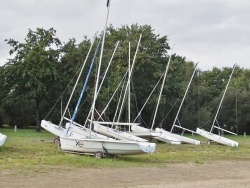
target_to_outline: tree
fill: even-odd
[[[30,105],[34,106],[35,111],[36,131],[40,131],[40,106],[41,102],[46,100],[48,97],[56,88],[54,88],[55,84],[59,76],[57,70],[56,65],[60,57],[60,49],[61,43],[59,39],[55,37],[56,31],[52,28],[46,30],[42,28],[38,28],[34,31],[30,30],[30,29],[23,43],[18,42],[13,39],[6,40],[7,42],[12,48],[9,53],[15,56],[14,58],[9,60],[4,67],[3,73],[5,77],[4,85],[5,89],[8,93],[4,99],[3,98],[5,104],[8,104],[9,107],[19,103],[21,109],[19,111],[22,109],[22,105]],[[28,116],[32,116],[32,114],[28,114]]]
[[[119,40],[120,44],[111,66],[107,81],[104,85],[98,98],[98,106],[101,110],[105,105],[113,91],[114,91],[127,69],[129,57],[128,58],[129,51],[128,47],[130,41],[131,47],[131,63],[132,63],[140,34],[142,34],[141,42],[132,74],[132,82],[131,86],[132,94],[131,106],[132,111],[131,118],[137,116],[137,110],[142,107],[148,96],[162,74],[168,61],[167,52],[170,48],[168,44],[167,36],[162,36],[156,35],[150,25],[142,25],[134,24],[130,26],[123,26],[119,28],[115,28],[111,25],[108,30],[104,48],[103,66],[106,66],[113,51],[115,43]],[[146,118],[146,122],[150,121],[150,117],[152,114],[152,103],[156,102],[158,95],[154,95],[141,115]],[[112,117],[116,108],[118,97],[118,95],[110,106],[108,114]]]

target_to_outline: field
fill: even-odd
[[[170,188],[172,182],[174,188],[179,183],[185,182],[177,187],[183,187],[191,180],[195,180],[199,175],[203,177],[203,181],[209,181],[212,179],[223,180],[223,174],[229,175],[226,182],[235,180],[242,187],[250,182],[248,173],[244,172],[250,169],[250,137],[236,136],[225,136],[239,142],[239,147],[235,148],[215,144],[207,145],[207,139],[196,135],[191,137],[201,141],[201,145],[197,146],[185,144],[181,145],[171,145],[163,143],[157,143],[156,153],[147,155],[125,156],[97,159],[92,156],[71,154],[61,151],[57,144],[53,143],[54,136],[43,130],[40,134],[31,129],[23,130],[19,129],[15,133],[13,129],[1,128],[0,132],[8,136],[6,142],[0,149],[0,187],[20,187],[20,182],[23,183],[23,187],[44,187],[45,183],[54,187],[58,185],[68,187],[107,187],[118,184],[114,187],[159,187],[164,186],[167,181]],[[55,182],[56,178],[62,179],[67,182],[62,185]],[[199,181],[191,181],[197,184],[188,184],[187,188],[194,185],[199,185]],[[221,183],[213,180],[214,184],[210,184],[218,187]],[[85,181],[86,175],[88,178],[88,185]],[[237,171],[237,175],[232,178],[235,172],[233,171]],[[111,180],[109,176],[117,178]],[[239,175],[242,171],[242,176]],[[67,177],[70,180],[66,181]],[[233,178],[240,178],[241,180]],[[243,177],[245,173],[246,177]]]

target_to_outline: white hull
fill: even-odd
[[[83,136],[85,136],[87,138],[100,139],[113,140],[115,140],[111,138],[95,132],[91,131],[91,135],[90,133],[90,129],[87,128],[82,126],[82,127],[72,124],[70,130],[71,131]],[[68,122],[66,125],[67,128],[67,124],[69,124]]]
[[[107,155],[128,155],[139,154],[152,153],[155,151],[156,145],[155,143],[142,142],[126,141],[113,140],[97,139],[76,139],[68,137],[60,137],[61,145],[61,149],[67,151],[83,153],[87,153],[94,154],[98,152],[101,152]]]
[[[157,128],[157,131],[159,131],[163,134],[174,138],[181,141],[182,142],[190,144],[199,145],[200,145],[200,141],[190,138],[176,134],[170,132],[160,128]]]
[[[95,131],[100,133],[101,134],[109,136],[119,140],[134,141],[142,142],[146,142],[149,140],[143,139],[141,138],[127,133],[125,132],[113,129],[106,126],[101,125],[98,123],[94,121],[93,123],[94,125],[94,129]]]
[[[234,147],[238,147],[238,142],[234,141],[224,137],[208,132],[202,129],[197,128],[196,133],[208,139],[221,144],[230,146]]]
[[[155,129],[156,132],[160,132],[160,134],[159,136],[153,137],[156,139],[160,141],[165,142],[170,144],[174,144],[178,145],[182,143],[181,141],[171,136],[167,135],[166,135],[162,132],[161,132],[162,131],[158,128]]]
[[[0,133],[0,146],[2,146],[4,144],[7,137],[6,135]]]
[[[158,133],[150,129],[148,129],[138,125],[132,125],[131,127],[131,131],[126,133],[128,133],[139,137],[141,137],[149,138],[154,137],[160,135],[160,133]]]
[[[60,136],[65,136],[67,132],[68,131],[64,128],[54,124],[52,122],[44,120],[42,120],[41,123],[41,127],[48,131],[49,132],[55,135],[55,136],[62,137]],[[80,135],[71,131],[69,131],[68,134],[69,135],[75,138],[81,138],[84,137]]]

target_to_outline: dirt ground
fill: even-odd
[[[231,161],[221,161],[219,162],[214,162],[203,164],[171,164],[166,167],[156,168],[145,168],[141,167],[135,168],[109,169],[96,169],[74,168],[62,168],[54,167],[51,171],[51,168],[41,167],[36,171],[28,172],[16,172],[13,170],[6,170],[0,169],[0,188],[14,188],[18,187],[37,188],[82,188],[80,187],[94,188],[98,187],[105,188],[111,187],[118,188],[174,188],[192,188],[196,187],[209,188],[229,188],[231,187],[250,188],[250,161],[237,161],[239,162]]]

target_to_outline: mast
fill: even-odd
[[[107,13],[105,25],[103,34],[103,38],[102,42],[101,51],[99,62],[98,70],[97,75],[95,87],[94,96],[92,108],[92,110],[90,122],[90,131],[91,129],[92,123],[94,116],[94,112],[95,106],[97,95],[98,85],[100,74],[101,65],[102,61],[103,51],[105,41],[106,33],[107,26],[109,13],[110,8],[110,4],[111,0],[108,0],[107,3]],[[91,135],[91,130],[90,133]]]
[[[159,96],[155,111],[154,118],[153,116],[153,121],[151,126],[151,130],[152,130],[154,125],[156,116],[158,109],[162,93],[165,81],[169,66],[173,50],[173,47],[167,64],[163,80]]]
[[[142,111],[146,105],[153,93],[161,80],[164,74],[162,74],[162,76],[160,78],[151,92],[146,101],[142,107],[138,114],[134,120],[133,123],[135,123],[135,122],[139,116],[140,116]]]
[[[89,78],[92,71],[93,66],[95,61],[98,50],[102,39],[102,34],[99,42],[95,51],[94,57],[93,58],[88,72],[83,86],[81,92],[76,106],[72,117],[70,123],[70,125],[68,129],[66,134],[68,133],[69,129],[73,123],[76,117],[78,110],[79,107],[82,100],[83,95],[86,89]]]
[[[131,71],[129,68],[129,73],[127,85],[126,86],[124,95],[120,110],[119,115],[117,121],[118,123],[121,115],[121,112],[123,107],[124,101],[126,94],[126,92],[128,89],[129,82],[131,78],[131,73],[133,70],[136,58],[139,48],[140,43],[142,36],[142,34],[140,34],[139,41],[138,41],[136,50],[133,60],[131,67]]]
[[[170,132],[172,132],[176,122],[178,118],[179,113],[181,109],[186,96],[190,86],[193,78],[195,74],[197,65],[199,63],[196,63],[193,73],[189,82],[186,90],[182,100],[176,116],[174,121]]]
[[[130,77],[131,78],[130,63],[130,41],[129,44],[129,57],[128,61],[129,73],[129,77],[128,83],[129,81],[128,86],[128,122],[129,124],[131,120],[129,119],[131,118],[130,113],[130,94],[131,96],[130,89],[130,82],[131,84],[130,80],[131,81]],[[130,130],[130,125],[129,127],[129,132]]]
[[[213,128],[219,112],[223,101],[227,90],[230,82],[232,78],[233,73],[236,66],[236,64],[234,64],[233,69],[231,73],[227,84],[225,89],[221,100],[215,116],[212,126],[210,132],[212,132]]]
[[[104,81],[107,74],[112,61],[113,61],[113,58],[118,47],[119,43],[119,40],[116,44],[115,48],[112,55],[107,67],[103,76],[103,78],[100,84],[98,89],[97,94],[98,95],[102,86]],[[92,105],[87,116],[86,120],[84,124],[84,126],[86,126],[88,119],[89,118],[92,111]]]
[[[69,99],[66,106],[61,118],[60,122],[59,123],[59,127],[61,127],[62,122],[66,113],[68,109],[69,104],[71,101],[73,95],[75,91],[77,85],[81,76],[86,63],[89,56],[91,50],[93,46],[94,42],[96,38],[96,33],[94,37],[94,38],[89,50],[82,66],[76,82],[72,91]]]

